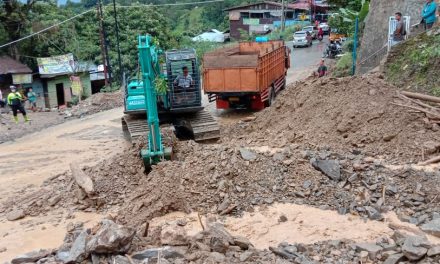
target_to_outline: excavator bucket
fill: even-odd
[[[146,170],[150,170],[152,165],[155,165],[162,161],[167,160],[172,160],[173,155],[173,151],[171,147],[167,148],[164,148],[164,151],[162,155],[160,154],[151,153],[148,149],[144,149],[140,151],[142,152],[140,153],[144,163],[144,166]]]

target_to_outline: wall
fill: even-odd
[[[364,73],[379,65],[381,58],[374,59],[370,56],[378,51],[387,43],[388,29],[388,23],[389,17],[394,15],[397,12],[401,12],[404,16],[411,15],[411,20],[410,24],[413,25],[419,23],[421,19],[421,11],[423,6],[424,0],[372,0],[370,3],[370,11],[365,21],[364,36],[361,42],[361,48],[359,54],[359,58],[358,62],[362,63],[362,65],[358,65],[358,73]],[[386,51],[379,53],[381,57],[386,56]],[[363,63],[361,62],[368,59]]]
[[[59,106],[58,105],[56,88],[56,84],[63,83],[65,94],[65,101],[67,102],[71,100],[71,82],[68,75],[58,76],[53,78],[47,79],[48,103],[47,107],[51,108]],[[91,95],[91,88],[90,75],[88,74],[80,75],[83,88],[83,96],[88,97]]]
[[[26,88],[32,88],[33,90],[37,95],[37,107],[40,107],[45,108],[45,102],[44,93],[43,84],[41,79],[35,78],[35,76],[34,74],[32,84],[24,84],[23,87]],[[28,105],[28,102],[27,103]]]

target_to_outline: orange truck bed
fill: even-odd
[[[252,104],[258,108],[264,107],[264,102],[270,100],[278,91],[284,87],[286,72],[290,65],[290,51],[285,45],[284,41],[270,41],[266,42],[242,42],[237,45],[226,48],[219,49],[205,54],[203,58],[203,85],[204,91],[213,99],[217,100],[217,108],[228,108],[234,105],[242,105],[247,102],[253,109]]]

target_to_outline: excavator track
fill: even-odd
[[[188,129],[190,129],[196,142],[201,142],[210,140],[214,140],[220,138],[220,128],[217,122],[213,116],[206,110],[203,110],[194,114],[182,115],[174,118],[182,123],[182,121],[187,124]],[[142,136],[146,136],[148,132],[148,126],[145,115],[126,115],[122,117],[122,127],[124,134],[128,139],[132,141]]]

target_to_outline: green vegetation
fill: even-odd
[[[334,68],[334,70],[332,74],[335,77],[341,77],[350,76],[352,73],[352,54],[350,53],[346,53],[341,57],[339,58]]]
[[[368,14],[369,10],[370,1],[364,0],[333,0],[334,4],[342,7],[335,11],[338,14],[329,18],[329,25],[333,28],[337,28],[340,33],[349,36],[354,33],[355,25],[355,20],[358,16],[360,24],[360,29],[362,32],[363,23],[365,19]]]
[[[395,47],[390,54],[386,68],[386,76],[389,81],[404,89],[431,94],[436,96],[440,96],[439,74],[440,70],[440,46],[437,44],[440,43],[440,35],[433,35],[429,36],[425,33],[412,39],[411,39]]]

